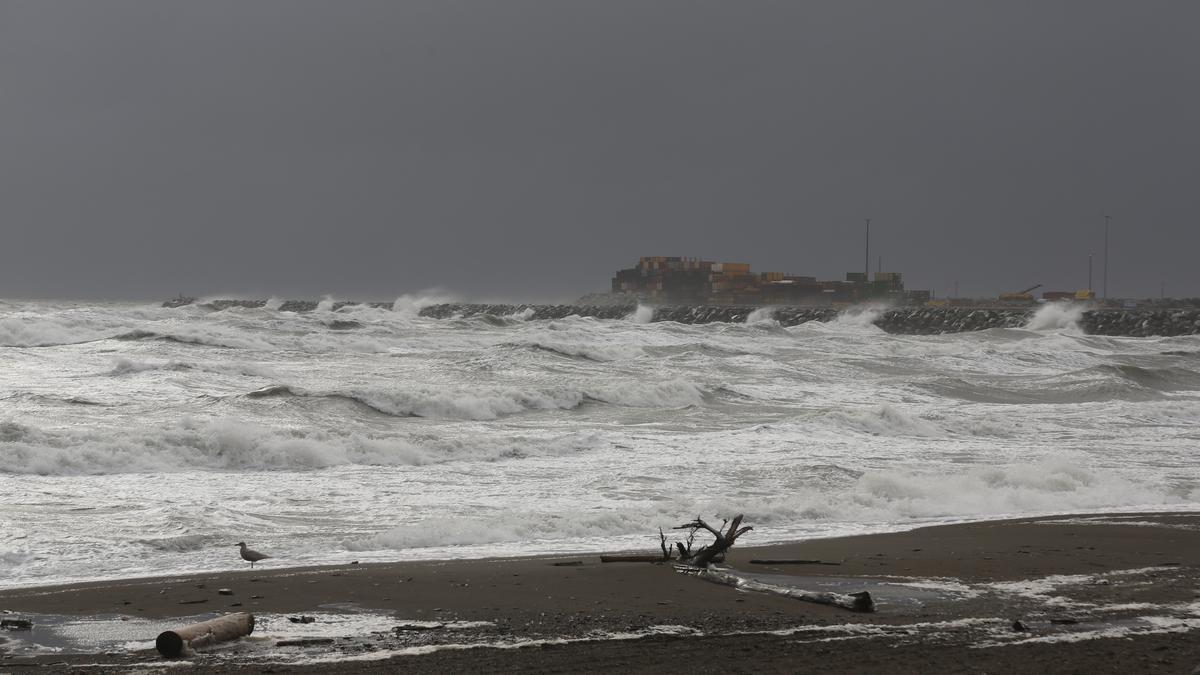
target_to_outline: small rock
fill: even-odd
[[[298,617],[288,617],[288,620],[293,623],[307,624],[315,622],[315,618],[310,616],[302,615]]]
[[[232,590],[227,588],[222,588],[218,590],[218,594],[225,596],[230,596],[234,594]]]
[[[1028,626],[1018,619],[1013,621],[1012,628],[1013,631],[1022,632],[1028,631]]]
[[[24,631],[31,630],[33,626],[32,620],[22,619],[4,619],[0,621],[0,629],[15,631]]]

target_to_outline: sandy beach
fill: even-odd
[[[33,621],[33,630],[0,633],[0,673],[30,668],[88,672],[171,665],[170,672],[439,672],[486,671],[592,672],[619,669],[636,673],[677,670],[681,661],[734,672],[793,672],[807,668],[862,672],[996,671],[1101,672],[1189,672],[1200,663],[1200,644],[1191,632],[1200,626],[1200,513],[1075,516],[938,526],[905,532],[732,549],[726,565],[759,590],[741,590],[677,572],[670,564],[601,563],[598,556],[380,564],[282,569],[280,560],[229,573],[105,582],[0,591],[2,616]],[[159,631],[237,610],[255,613],[259,626],[251,637],[203,651],[183,661],[165,662],[152,648]],[[874,613],[855,612],[792,597],[798,591],[841,594],[867,590],[877,603]]]

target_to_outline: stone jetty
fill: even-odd
[[[625,319],[636,315],[642,320],[688,324],[745,322],[752,317],[774,320],[783,326],[795,326],[809,321],[832,322],[843,314],[871,313],[871,322],[888,333],[921,335],[965,332],[999,328],[1020,328],[1030,324],[1037,307],[985,308],[947,307],[906,307],[882,309],[853,308],[841,310],[829,307],[687,306],[664,306],[642,309],[633,304],[500,304],[440,303],[420,309],[420,316],[439,319],[467,319],[477,317],[555,320],[576,316],[604,319]],[[1200,309],[1091,309],[1082,311],[1076,324],[1087,334],[1115,336],[1172,336],[1200,334]],[[163,307],[182,307],[192,305],[215,311],[237,308],[265,308],[267,300],[211,300],[200,302],[191,298],[177,298],[163,303]],[[308,300],[286,300],[274,307],[278,312],[314,312],[321,302]],[[390,310],[392,303],[337,301],[328,304],[332,312],[361,305]]]

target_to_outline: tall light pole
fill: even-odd
[[[1110,216],[1106,215],[1105,220],[1104,251],[1103,287],[1103,298],[1106,302],[1107,300],[1108,253],[1108,248]]]
[[[865,249],[864,270],[864,286],[869,280],[869,249],[870,227],[870,218],[866,218],[866,225]]]

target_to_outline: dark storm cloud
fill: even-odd
[[[694,255],[831,278],[862,268],[862,218],[872,217],[872,265],[905,272],[907,285],[976,296],[1040,283],[1065,290],[1086,285],[1088,252],[1095,253],[1098,288],[1104,214],[1112,215],[1110,294],[1131,296],[1199,294],[1200,94],[1200,4],[1177,2],[585,2],[61,2],[0,0],[0,296],[139,297],[234,291],[385,298],[435,285],[475,296],[567,297],[605,288],[611,272],[643,255]]]

